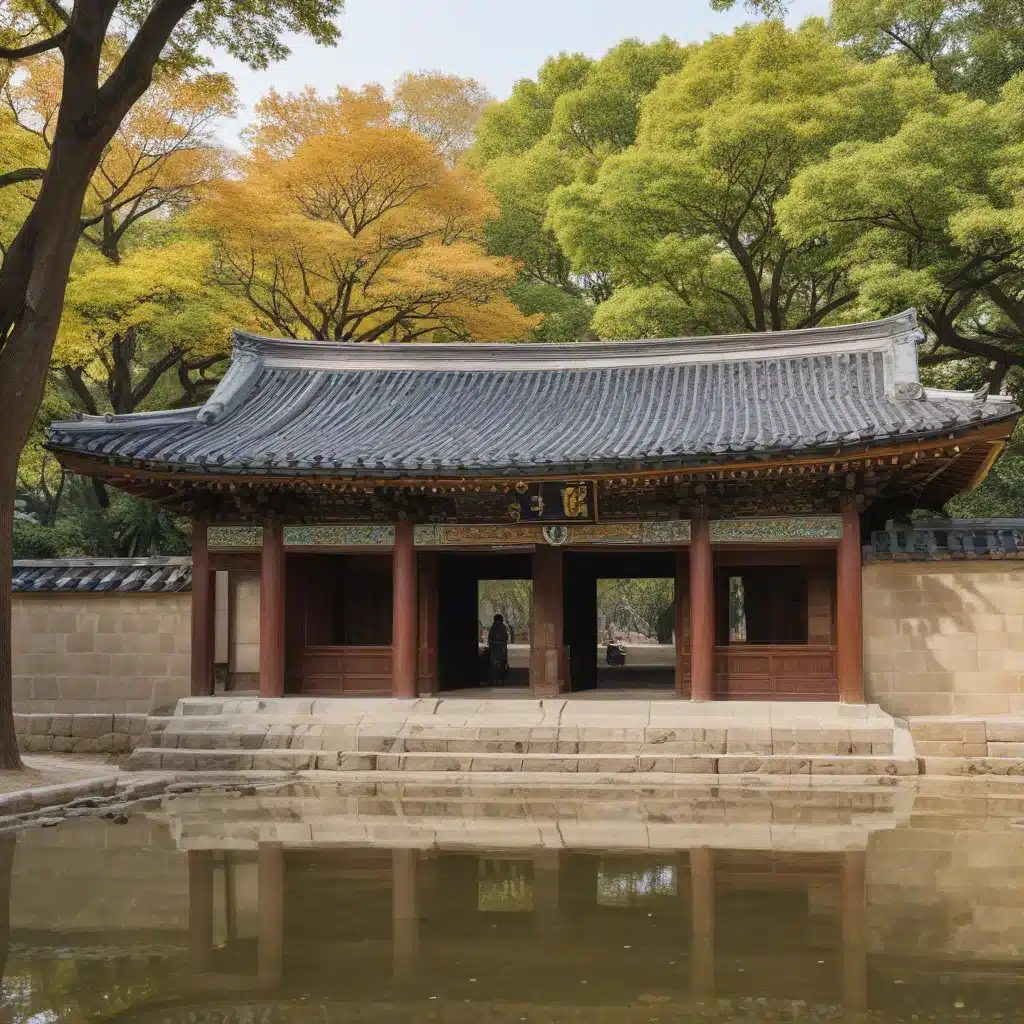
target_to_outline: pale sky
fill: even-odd
[[[226,69],[234,75],[244,107],[238,123],[225,127],[224,140],[232,144],[237,128],[246,122],[251,105],[272,86],[286,93],[309,84],[329,93],[339,84],[357,88],[372,81],[389,87],[405,71],[435,70],[477,79],[499,100],[507,97],[516,79],[533,76],[546,58],[565,50],[598,57],[625,37],[651,41],[664,34],[686,43],[727,31],[750,17],[741,8],[727,15],[713,12],[708,0],[442,0],[425,3],[412,0],[348,0],[341,22],[342,40],[336,49],[321,48],[304,39],[291,40],[292,55],[288,60],[258,73],[229,61]],[[827,14],[829,0],[792,0],[791,24],[809,16]]]

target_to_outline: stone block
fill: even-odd
[[[203,771],[229,771],[248,770],[253,767],[253,756],[251,752],[244,753],[240,751],[207,751],[203,752],[197,752],[193,755],[196,770]]]
[[[187,771],[196,770],[196,752],[180,750],[162,750],[160,760],[160,767],[169,770],[180,770]]]
[[[809,775],[811,770],[811,761],[806,759],[778,756],[767,756],[759,757],[726,755],[717,759],[717,770],[719,774],[770,774],[793,775]]]
[[[585,756],[580,755],[578,763],[578,772],[599,773],[635,773],[638,768],[639,757],[635,755],[625,755]]]
[[[51,750],[56,753],[68,753],[73,752],[75,740],[68,736],[54,736]]]
[[[512,755],[483,755],[473,757],[470,766],[470,770],[475,772],[484,771],[513,771],[518,772],[522,771],[524,762],[523,758]]]
[[[382,732],[378,730],[366,730],[360,729],[357,736],[356,749],[359,751],[384,753],[392,751],[395,747],[397,738],[395,734],[390,732]]]
[[[46,735],[50,734],[52,723],[52,715],[36,714],[29,716],[28,727],[28,732],[38,735]]]
[[[1024,758],[1024,742],[1011,742],[989,741],[987,745],[988,750],[983,752],[983,756],[986,754],[993,757]]]
[[[73,655],[88,653],[93,653],[94,649],[94,634],[90,632],[75,632],[64,637],[64,650],[66,654]]]
[[[19,746],[23,751],[32,753],[45,752],[51,751],[54,741],[54,737],[48,735],[34,734],[29,734],[19,738]]]
[[[379,769],[384,770],[384,766],[379,764],[380,755],[343,752],[337,755],[336,767],[339,771],[371,771]],[[318,766],[321,757],[330,756],[321,754],[318,758]]]
[[[50,734],[54,735],[71,736],[72,716],[68,714],[52,714],[50,721],[50,726],[49,730]]]
[[[113,714],[77,714],[72,717],[71,736],[94,739],[113,731]]]
[[[552,756],[539,755],[523,758],[523,770],[530,772],[575,773],[578,769],[578,758],[571,756]]]
[[[1008,718],[1002,718],[988,719],[984,724],[987,741],[1010,742],[1024,742],[1024,718]]]
[[[311,752],[275,750],[254,750],[251,754],[251,767],[256,770],[279,770],[294,771],[307,770],[313,767],[318,755]]]

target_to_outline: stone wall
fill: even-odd
[[[20,713],[107,714],[145,713],[173,707],[179,698],[189,693],[190,661],[190,594],[186,592],[158,593],[45,592],[13,595],[13,662],[15,711]]]
[[[865,686],[868,699],[895,715],[979,715],[1024,714],[1024,561],[976,560],[968,562],[920,561],[874,563],[864,566],[864,614]]]
[[[258,689],[259,673],[259,633],[260,599],[259,572],[230,572],[228,587],[228,635],[227,639],[228,667],[227,681],[230,689]]]
[[[83,713],[73,714],[15,713],[15,726],[20,750],[24,752],[85,753],[125,753],[135,749],[143,741],[148,716],[144,714]]]

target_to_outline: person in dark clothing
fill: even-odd
[[[508,668],[508,650],[509,634],[502,615],[496,614],[488,633],[488,642],[490,681],[493,686],[505,681]]]

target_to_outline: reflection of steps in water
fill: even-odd
[[[282,843],[292,848],[342,844],[376,847],[513,849],[672,850],[695,848],[777,851],[841,851],[865,848],[872,833],[901,827],[909,821],[915,793],[904,787],[867,789],[814,788],[751,792],[750,787],[689,784],[642,791],[595,785],[522,787],[476,781],[464,785],[422,782],[322,785],[304,783],[248,797],[218,794],[183,794],[166,797],[153,817],[168,824],[178,848],[256,850],[260,843]]]

